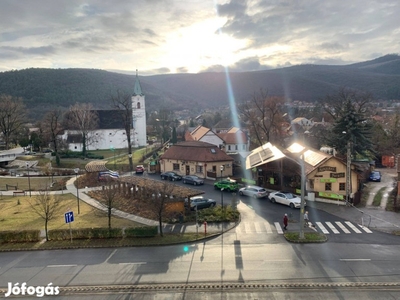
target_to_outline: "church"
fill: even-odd
[[[127,139],[122,116],[121,118],[122,111],[118,110],[96,110],[99,120],[97,128],[89,132],[87,140],[87,151],[94,150],[117,149],[128,148]],[[133,148],[143,147],[147,145],[145,96],[141,87],[137,70],[136,74],[133,92],[131,97],[132,111],[131,143]],[[67,144],[70,151],[82,151],[82,134],[77,130],[68,129],[64,131],[61,137]]]

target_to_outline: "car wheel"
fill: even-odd
[[[195,182],[193,182],[193,185],[196,186],[198,184]]]
[[[292,203],[291,202],[289,206],[291,206],[289,207],[293,209],[294,207],[295,209],[295,205]]]
[[[243,192],[241,191],[240,190],[239,195],[243,196]]]
[[[163,176],[160,177],[162,178],[160,179],[165,180],[165,177]]]
[[[217,204],[213,203],[212,202],[211,207],[215,207],[215,205]]]
[[[173,181],[175,181],[175,178],[170,179]]]
[[[271,202],[274,203],[276,203],[276,200],[273,198],[271,198]]]
[[[257,195],[255,194],[252,196],[255,198],[257,198]]]
[[[183,183],[186,184],[186,180],[183,180]]]

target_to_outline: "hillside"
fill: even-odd
[[[338,91],[340,87],[348,87],[372,93],[376,99],[386,100],[393,99],[400,99],[400,55],[388,55],[374,60],[345,66],[302,65],[279,69],[253,72],[230,73],[230,77],[234,96],[237,102],[241,101],[260,91],[260,89],[268,90],[271,95],[285,96],[292,99],[313,102]],[[118,91],[132,94],[135,76],[93,69],[40,69],[33,68],[17,71],[0,72],[0,94],[7,94],[23,98],[33,120],[40,118],[45,111],[55,107],[67,108],[77,102],[89,102],[99,109],[110,109],[110,97]],[[154,110],[164,107],[175,109],[190,109],[194,111],[202,109],[224,106],[228,104],[228,95],[225,73],[200,73],[198,74],[173,74],[149,76],[140,76],[141,85],[146,97],[146,107],[150,110]]]

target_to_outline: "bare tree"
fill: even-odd
[[[18,134],[18,133],[23,127],[26,122],[26,108],[23,103],[22,98],[19,98],[7,95],[0,95],[0,129],[5,141],[5,145],[6,149],[9,149],[11,140],[12,140],[13,136]]]
[[[63,112],[59,109],[54,109],[54,110],[47,112],[44,117],[40,125],[41,125],[45,137],[53,146],[56,158],[56,162],[57,166],[60,166],[60,159],[58,151],[59,151],[59,140],[58,136],[64,129],[61,123]]]
[[[45,229],[46,239],[48,242],[48,225],[49,221],[53,219],[59,205],[59,200],[55,194],[50,194],[47,188],[38,192],[40,193],[34,197],[32,202],[28,200],[31,207],[34,212],[44,220],[45,224]]]
[[[107,177],[100,193],[103,204],[106,206],[107,212],[108,221],[109,237],[111,237],[111,230],[112,226],[111,222],[112,214],[112,210],[115,206],[115,202],[119,199],[119,191],[117,187],[115,185],[116,181],[109,177]]]
[[[253,138],[253,143],[259,146],[266,142],[274,142],[280,140],[281,136],[281,128],[283,121],[283,112],[282,110],[284,102],[283,98],[279,97],[270,97],[267,92],[261,90],[259,95],[254,94],[250,100],[243,103],[238,109],[241,119],[249,126],[250,134]]]
[[[162,223],[163,218],[167,215],[166,205],[167,203],[172,201],[172,198],[173,192],[177,185],[166,182],[162,182],[162,184],[159,190],[151,195],[150,199],[148,199],[150,207],[151,210],[154,215],[154,217],[158,220],[159,224],[159,231],[161,236],[163,236]]]
[[[122,115],[122,120],[126,135],[127,139],[129,159],[130,170],[132,173],[133,169],[132,148],[131,142],[132,126],[133,126],[132,103],[131,96],[126,94],[122,94],[122,93],[118,91],[116,96],[112,96],[113,108],[120,110]]]
[[[86,158],[87,147],[90,143],[90,135],[89,133],[98,127],[99,120],[97,112],[93,108],[91,104],[83,103],[78,103],[70,107],[69,112],[67,115],[67,123],[69,128],[77,130],[82,136],[82,155]]]

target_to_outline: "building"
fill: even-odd
[[[171,146],[160,158],[160,168],[161,172],[174,171],[182,175],[196,175],[203,178],[215,179],[220,176],[225,177],[233,176],[233,159],[219,148],[218,146],[208,143],[199,141],[184,141]],[[221,166],[223,166],[222,174],[220,174]]]
[[[123,121],[124,119],[122,110],[95,110],[98,117],[98,128],[89,131],[87,135],[87,150],[98,150],[127,148],[127,140],[125,128]],[[131,96],[132,106],[132,119],[131,142],[133,147],[142,147],[147,145],[147,132],[146,123],[145,98],[140,85],[138,74],[136,74],[133,95]],[[82,135],[78,130],[68,129],[61,135],[62,140],[66,141],[69,150],[74,151],[82,151]]]

